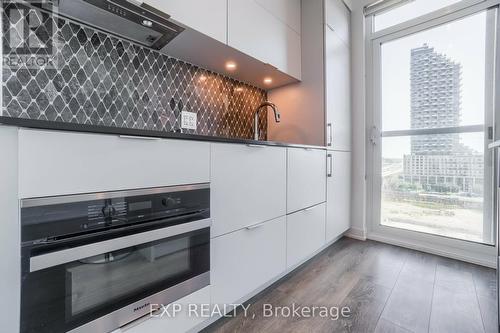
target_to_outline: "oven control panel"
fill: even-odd
[[[209,211],[210,205],[210,190],[207,183],[203,185],[182,186],[176,187],[180,191],[175,191],[171,188],[156,188],[150,189],[89,194],[28,200],[21,203],[22,236],[23,240],[42,239],[75,233],[90,232],[94,230],[110,228],[165,219],[201,211]]]

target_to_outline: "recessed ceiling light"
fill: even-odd
[[[198,80],[200,82],[205,82],[207,79],[208,78],[204,75],[201,75]]]
[[[264,83],[265,84],[271,84],[273,82],[272,78],[268,77],[266,77],[266,79],[265,77],[263,81]]]
[[[234,90],[236,90],[236,92],[243,92],[244,88],[243,90],[243,87],[238,87]]]
[[[227,61],[225,66],[227,70],[232,71],[236,69],[237,67],[236,63],[232,61],[229,61],[228,63]]]

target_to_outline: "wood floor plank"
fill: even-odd
[[[441,259],[436,268],[436,273],[435,284],[453,291],[472,293],[475,293],[475,287],[474,283],[473,276],[469,269],[465,269],[460,263],[451,260],[445,259]]]
[[[384,244],[382,247],[380,243],[375,243],[370,249],[369,255],[363,259],[365,259],[360,265],[359,269],[361,274],[375,284],[383,286],[392,289],[396,283],[409,251],[399,247],[387,245]]]
[[[374,333],[413,333],[389,321],[384,319],[380,319],[375,329]]]
[[[438,333],[455,332],[484,332],[484,330],[472,272],[475,266],[460,262],[455,260],[444,258],[440,258],[436,268],[436,276],[430,324],[429,331]]]
[[[354,333],[363,332],[374,332],[381,314],[384,308],[386,302],[391,292],[391,289],[374,283],[368,279],[361,279],[354,287],[351,292],[346,298],[343,306],[348,307],[352,313],[349,318],[340,318],[339,320],[324,324],[330,328],[331,332],[350,332]]]
[[[479,266],[475,266],[472,273],[480,310],[485,332],[490,333],[498,333],[498,321],[497,298],[497,278],[495,270]]]
[[[480,333],[484,332],[482,320],[475,292],[471,292],[466,290],[454,289],[451,287],[435,282],[433,299],[429,330],[430,333]]]
[[[485,333],[498,333],[498,324],[497,303],[496,299],[486,296],[478,295],[478,300],[484,327]]]
[[[475,266],[472,272],[473,279],[477,293],[482,296],[491,298],[496,300],[497,294],[497,278],[495,270],[484,267],[479,266]]]
[[[391,294],[383,312],[381,318],[385,319],[397,325],[415,333],[424,333],[428,332],[432,301],[433,295],[434,283],[418,277],[413,277],[406,275],[399,278]]]
[[[417,279],[420,281],[425,281],[434,284],[435,280],[435,276],[437,264],[439,260],[439,257],[425,253],[417,251],[413,251],[408,254],[405,264],[402,269],[400,274],[400,278],[412,278]]]

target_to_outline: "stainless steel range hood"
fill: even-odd
[[[184,28],[171,21],[169,15],[141,2],[134,0],[59,0],[58,6],[58,10],[61,15],[89,24],[103,30],[113,33],[131,40],[141,45],[160,50],[184,30]]]

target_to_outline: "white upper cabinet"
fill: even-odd
[[[228,45],[261,61],[267,63],[281,71],[299,80],[301,76],[301,39],[299,31],[300,21],[300,3],[296,0],[291,1],[281,0],[264,1],[260,0],[228,0]]]
[[[326,0],[326,22],[338,35],[345,43],[350,44],[350,12],[346,5],[340,0]]]
[[[297,81],[301,79],[301,0],[295,0],[176,0],[144,0],[147,4],[170,15],[172,19],[216,40],[226,45],[212,44],[205,39],[190,31],[177,37],[171,44],[171,50],[167,46],[165,50],[170,55],[218,72],[224,73],[224,67],[220,67],[225,61],[230,59],[238,62],[239,70],[231,74],[235,78],[258,86],[267,75],[275,79],[269,87],[275,87]],[[214,58],[223,60],[214,62]],[[203,54],[199,55],[201,49]]]
[[[254,0],[259,4],[267,10],[277,18],[283,22],[295,31],[300,35],[301,31],[301,0]]]
[[[337,33],[327,26],[325,35],[326,43],[325,54],[326,52],[326,101],[327,117],[326,140],[329,149],[344,151],[351,151],[351,91],[350,68],[350,47],[341,39]]]
[[[145,2],[154,7],[170,15],[173,19],[194,29],[223,43],[227,43],[227,0],[212,0],[208,1],[204,0],[146,0]]]

